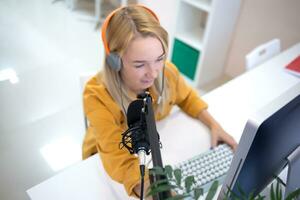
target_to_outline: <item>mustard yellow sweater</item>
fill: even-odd
[[[104,84],[100,82],[95,76],[87,83],[83,94],[84,102],[84,110],[90,124],[87,131],[83,144],[83,157],[84,159],[96,153],[99,153],[105,169],[112,179],[124,185],[125,189],[129,196],[134,196],[133,189],[140,181],[140,176],[138,159],[134,155],[130,155],[126,148],[119,149],[119,144],[121,140],[121,135],[127,128],[126,120],[120,108],[115,102],[110,95]],[[176,104],[186,113],[195,118],[202,110],[207,108],[207,104],[197,95],[197,92],[187,85],[177,69],[172,63],[166,61],[165,77],[168,81],[168,85],[170,90],[170,98],[167,104],[167,107],[162,114],[156,114],[155,118],[158,120],[162,119],[170,113],[172,107]],[[156,96],[151,94],[155,102]],[[149,177],[145,177],[146,181]]]

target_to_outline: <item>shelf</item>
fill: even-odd
[[[190,46],[200,51],[203,50],[203,43],[208,17],[208,13],[202,9],[200,10],[196,7],[186,3],[187,0],[182,0],[180,5],[180,9],[178,13],[178,16],[183,16],[178,19],[175,32],[175,37],[176,37]],[[198,0],[199,2],[203,2],[203,0]],[[191,1],[193,0],[189,0],[187,1]]]
[[[234,31],[236,22],[239,15],[241,0],[221,1],[223,0],[178,0],[176,23],[173,38],[173,43],[171,51],[171,60],[190,83],[192,83],[197,87],[208,83],[218,77],[223,73],[223,68],[226,64],[227,54]]]
[[[199,9],[204,10],[209,13],[209,11],[210,13],[212,9],[211,2],[210,0],[182,0],[182,2],[184,2],[193,6]]]
[[[192,47],[193,47],[198,50],[201,51],[203,50],[203,39],[204,29],[199,27],[195,27],[194,29],[190,30],[178,31],[175,35],[175,37],[179,39],[187,44]]]

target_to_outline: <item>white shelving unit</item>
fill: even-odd
[[[181,0],[184,2],[188,4],[189,4],[194,7],[205,11],[209,13],[210,12],[212,7],[211,4],[211,0]]]
[[[173,42],[173,46],[171,49],[171,59],[177,66],[187,80],[195,86],[200,86],[206,84],[222,75],[225,62],[232,35],[239,12],[240,4],[240,0],[178,0],[178,6],[175,32]]]

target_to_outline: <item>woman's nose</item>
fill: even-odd
[[[149,65],[148,69],[148,73],[147,73],[149,77],[154,78],[156,78],[158,73],[157,70],[156,66],[152,64],[153,65]]]

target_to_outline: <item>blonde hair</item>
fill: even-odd
[[[148,36],[157,38],[161,42],[165,54],[165,58],[167,57],[168,47],[168,32],[162,27],[161,27],[157,19],[146,9],[140,6],[134,5],[130,5],[119,10],[112,16],[107,27],[106,38],[110,52],[115,52],[121,57],[125,52],[131,41],[138,35],[144,37],[148,37]],[[105,63],[103,73],[103,82],[111,95],[115,101],[120,106],[126,118],[126,111],[130,102],[135,99],[122,82],[119,72],[113,69]],[[164,69],[156,79],[152,87],[157,96],[161,96],[162,98],[160,104],[154,107],[155,112],[159,112],[162,113],[170,94],[168,88],[167,80],[162,78]]]

